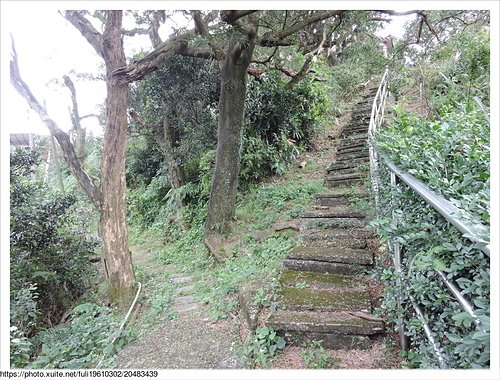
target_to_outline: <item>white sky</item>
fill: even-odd
[[[8,5],[12,7],[10,17],[6,18],[6,23],[1,28],[14,36],[22,76],[40,102],[46,101],[49,114],[63,130],[67,131],[71,126],[69,115],[70,98],[69,91],[65,86],[54,84],[47,86],[48,81],[59,79],[73,70],[78,73],[98,73],[99,65],[102,61],[77,30],[59,14],[56,7],[40,7],[28,8],[22,3]],[[24,99],[9,84],[2,107],[7,122],[5,126],[9,132],[31,132],[39,134],[48,134],[48,130],[40,120],[37,114],[29,109]],[[76,80],[72,75],[75,84],[80,115],[99,112],[97,107],[105,101],[105,82],[99,81]],[[132,49],[138,50],[142,47],[147,50],[151,48],[148,36],[136,36],[132,38],[125,38],[127,58]],[[408,17],[396,17],[381,35],[403,35],[403,23],[414,16]],[[95,118],[83,119],[82,124],[97,134],[103,133]],[[163,38],[167,32],[163,27]]]
[[[0,369],[8,370],[8,297],[9,270],[5,253],[9,251],[8,234],[9,224],[8,177],[9,167],[8,150],[8,134],[12,131],[31,131],[41,134],[48,134],[47,129],[39,120],[37,115],[28,110],[24,100],[15,91],[9,83],[10,31],[14,35],[22,76],[40,101],[46,100],[49,113],[65,131],[70,127],[68,108],[70,100],[69,91],[64,87],[45,87],[46,83],[55,78],[60,78],[71,70],[96,73],[100,59],[76,29],[57,13],[57,9],[80,9],[93,8],[98,4],[100,9],[154,9],[167,7],[181,9],[329,9],[333,7],[340,9],[369,9],[374,8],[404,10],[416,7],[423,9],[462,9],[479,8],[492,10],[492,104],[498,104],[498,30],[499,10],[497,1],[421,1],[417,2],[389,1],[272,1],[252,2],[248,1],[158,2],[135,1],[105,2],[58,1],[54,2],[41,1],[35,2],[1,0],[1,67],[2,71],[1,122],[1,214],[2,237],[1,242],[2,259],[1,266],[1,311]],[[95,107],[103,102],[105,97],[105,83],[86,83],[79,81],[75,83],[81,115],[98,112]],[[473,373],[435,371],[426,371],[426,378],[431,379],[454,378],[467,380]],[[498,358],[498,301],[492,307],[492,327],[497,329],[493,331],[492,358]],[[498,194],[498,149],[492,149],[492,194]],[[498,300],[498,254],[492,257],[492,300]],[[500,143],[498,136],[498,108],[492,107],[492,126],[491,147],[498,147]],[[495,379],[499,368],[498,360],[492,362],[493,371],[474,372],[475,379]],[[491,209],[491,223],[493,232],[498,228],[498,199],[493,195]],[[401,34],[402,25],[406,20],[402,17],[394,17],[395,21],[388,33],[395,35]],[[402,375],[400,371],[379,371],[377,377],[388,379],[400,379]],[[367,371],[350,372],[338,371],[342,378],[367,378]],[[404,377],[410,379],[420,378],[419,371],[405,371]],[[303,378],[303,373],[296,372],[285,375],[288,380]],[[234,378],[234,372],[217,372],[219,378]],[[498,236],[494,235],[492,239],[493,252],[498,252]],[[282,373],[273,371],[273,378],[284,378]],[[324,372],[322,378],[331,378],[331,374]],[[253,378],[255,373],[251,372],[246,378]],[[149,48],[149,42],[143,40],[143,44]],[[97,130],[94,121],[91,129]]]

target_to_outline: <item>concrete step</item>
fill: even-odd
[[[301,234],[304,243],[309,244],[317,244],[331,240],[338,239],[368,239],[373,238],[376,234],[376,230],[368,226],[363,227],[340,228],[320,229],[312,229],[304,230]]]
[[[365,182],[365,179],[355,178],[351,179],[340,179],[329,181],[325,180],[325,185],[330,188],[340,187],[348,185],[354,185],[363,186]]]
[[[369,313],[371,308],[369,294],[366,289],[358,287],[329,290],[310,288],[305,288],[285,287],[280,290],[278,297],[278,303],[282,309],[297,311],[305,311],[309,310],[316,311],[326,311],[330,312],[341,311],[348,311]]]
[[[369,164],[369,156],[368,158],[363,156],[355,159],[347,160],[342,160],[339,162],[335,162],[328,167],[327,169],[327,173],[338,171],[340,171],[350,169],[356,169],[361,170],[362,167],[368,168]]]
[[[314,202],[312,206],[330,207],[350,204],[350,198],[354,197],[357,198],[365,198],[368,196],[368,192],[363,188],[356,187],[352,188],[344,188],[332,189],[330,192],[317,194]]]
[[[348,185],[357,184],[362,185],[368,177],[368,173],[363,171],[354,171],[350,172],[346,172],[338,173],[332,172],[325,177],[325,182],[326,186],[330,187],[334,187],[344,185]]]
[[[342,140],[342,141],[338,148],[338,152],[343,152],[343,151],[356,148],[361,149],[368,149],[368,144],[366,140],[357,140],[353,141],[347,140]]]
[[[349,160],[360,158],[369,159],[369,155],[368,151],[361,151],[363,152],[349,153],[343,153],[337,154],[336,158],[336,162],[345,161],[351,161]]]
[[[364,153],[369,154],[369,151],[367,146],[359,145],[355,146],[340,147],[337,151],[337,155],[340,155],[352,153]]]
[[[330,262],[313,260],[291,259],[286,258],[283,262],[283,268],[290,270],[323,273],[331,274],[354,275],[362,274],[366,271],[367,267],[363,265],[350,264],[344,263]]]
[[[304,211],[300,218],[364,218],[365,214],[358,210],[352,207],[348,206],[317,207],[312,206]]]
[[[313,261],[317,261],[333,263],[339,263],[361,265],[373,265],[373,253],[366,249],[361,249],[349,248],[341,245],[335,246],[329,247],[311,247],[301,246],[293,248],[286,259]]]
[[[343,228],[359,228],[366,227],[367,223],[364,219],[358,218],[301,218],[299,224],[299,230],[301,231],[313,229],[320,229]]]
[[[337,274],[332,274],[313,272],[304,271],[284,270],[279,277],[279,283],[281,287],[296,287],[294,288],[306,287],[312,289],[318,289],[336,291],[341,291],[345,289],[356,288],[364,289],[364,285],[360,285],[359,281],[356,277]]]
[[[340,237],[332,237],[329,239],[318,239],[320,238],[312,239],[303,239],[301,246],[311,248],[335,249],[339,248],[344,249],[344,248],[355,249],[367,249],[367,238],[363,238],[349,237],[342,236]]]
[[[267,325],[277,331],[281,335],[283,335],[289,344],[299,345],[306,344],[314,340],[321,340],[323,348],[330,349],[363,349],[367,348],[371,345],[370,336],[384,332],[383,322],[374,318],[369,314],[342,312],[320,312],[279,310],[268,319]]]
[[[342,137],[349,136],[353,134],[363,133],[368,132],[368,127],[369,127],[368,123],[358,123],[360,124],[351,125],[347,127],[342,131],[341,135]]]
[[[361,133],[357,133],[351,134],[341,135],[342,141],[349,141],[362,140],[367,141],[368,139],[368,132],[366,128],[366,131],[365,131]]]

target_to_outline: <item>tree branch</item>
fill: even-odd
[[[262,64],[264,65],[268,63],[276,53],[278,51],[279,47],[280,46],[276,46],[272,53],[271,54],[267,59],[261,61],[257,60],[254,60],[250,63]]]
[[[307,26],[312,24],[335,16],[340,15],[346,11],[338,10],[331,10],[325,11],[317,12],[310,17],[300,21],[280,31],[267,32],[262,36],[257,39],[257,44],[261,46],[268,46],[266,47],[278,46],[281,41],[302,29]]]
[[[150,19],[150,25],[148,31],[149,36],[152,43],[153,48],[157,48],[161,43],[162,41],[159,35],[159,33],[160,21],[165,22],[166,17],[165,12],[164,10],[158,10],[153,12],[152,19]]]
[[[65,11],[64,16],[86,39],[91,45],[95,50],[98,55],[102,58],[104,57],[103,40],[102,36],[92,25],[86,18],[77,11],[73,10]]]
[[[130,30],[122,29],[122,33],[123,35],[131,37],[137,35],[147,35],[149,34],[149,30],[148,29],[140,28],[135,28]]]
[[[428,21],[427,16],[428,15],[424,12],[426,11],[422,11],[421,13],[420,11],[420,15],[424,21],[428,28],[435,36],[439,43],[441,40],[438,35],[434,28],[432,27]]]
[[[47,127],[58,142],[64,154],[65,160],[82,188],[96,208],[99,209],[100,203],[100,191],[89,176],[83,169],[68,135],[56,124],[54,120],[49,117],[45,109],[36,98],[31,91],[29,87],[24,81],[21,76],[18,64],[18,60],[13,38],[12,39],[12,57],[10,63],[10,77],[11,83],[19,94],[25,99],[29,107],[37,113],[42,121]]]
[[[221,20],[229,24],[234,25],[236,21],[240,19],[241,18],[254,13],[258,11],[256,10],[226,10],[220,12]]]

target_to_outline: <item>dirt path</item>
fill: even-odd
[[[208,313],[208,307],[196,302],[192,294],[194,286],[194,280],[191,276],[176,272],[176,268],[172,265],[162,266],[154,262],[149,251],[155,248],[139,246],[132,248],[132,257],[135,266],[150,273],[165,271],[170,273],[170,280],[176,288],[174,293],[175,297],[170,310],[176,313],[176,317],[154,328],[139,340],[128,346],[117,355],[117,368],[193,369],[228,368],[242,368],[242,362],[235,352],[240,343],[239,328],[240,322],[234,319],[225,321],[213,322]]]
[[[152,331],[142,339],[127,347],[118,355],[117,362],[119,368],[177,369],[216,369],[243,368],[240,360],[235,352],[240,340],[238,332],[238,321],[220,321],[214,324],[208,316],[208,311],[206,307],[202,307],[184,313]]]

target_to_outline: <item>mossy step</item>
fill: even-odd
[[[360,335],[372,335],[384,332],[384,326],[382,321],[368,314],[343,312],[322,312],[300,311],[279,310],[268,319],[267,325],[278,331],[292,331],[324,333]]]
[[[343,197],[327,198],[317,198],[315,199],[312,207],[328,207],[345,206],[349,206],[351,205],[351,201],[349,197],[347,196],[341,196]]]
[[[282,272],[279,278],[280,285],[283,287],[298,287],[297,285],[305,284],[307,288],[329,290],[337,290],[349,288],[365,288],[356,277],[337,274],[331,274],[314,272],[287,270]]]
[[[339,186],[352,185],[363,185],[364,183],[364,179],[361,179],[357,178],[355,179],[350,179],[334,180],[331,181],[327,180],[326,179],[325,184],[326,186],[331,188]]]
[[[366,172],[359,172],[351,173],[339,174],[341,173],[330,174],[325,177],[325,180],[328,181],[344,180],[349,179],[363,179],[367,177],[368,176],[368,172],[364,171]]]
[[[349,137],[355,135],[363,134],[365,131],[367,135],[368,129],[368,123],[365,123],[365,124],[348,127],[343,130],[341,134],[341,137]]]
[[[369,162],[369,156],[368,151],[364,151],[366,152],[351,153],[347,153],[343,154],[344,153],[337,154],[336,159],[337,162],[348,161],[352,160],[353,159],[364,159]]]
[[[368,349],[372,346],[372,342],[368,336],[362,335],[358,335],[327,333],[305,332],[291,330],[282,332],[278,330],[280,334],[284,337],[288,345],[303,346],[308,345],[313,341],[321,341],[321,346],[326,349],[331,349],[335,350],[340,349],[344,350],[361,349]]]
[[[332,163],[327,169],[327,173],[338,170],[344,170],[357,168],[362,167],[368,167],[369,163],[369,157],[362,157],[360,158],[359,158],[337,162]]]
[[[322,228],[326,229],[333,228],[351,228],[366,227],[367,223],[365,219],[357,218],[301,218],[299,224],[299,230],[317,229]]]
[[[376,230],[371,227],[367,226],[365,227],[343,228],[317,229],[311,229],[303,231],[301,234],[302,239],[306,242],[323,241],[346,238],[353,239],[367,239],[372,238],[376,236]]]
[[[341,133],[341,137],[342,141],[348,141],[346,140],[352,141],[359,140],[363,140],[367,141],[368,137],[368,133],[366,130],[366,133],[362,133],[343,135]]]
[[[350,206],[342,206],[326,207],[316,208],[314,206],[307,209],[300,217],[307,218],[364,218],[366,215]]]
[[[345,311],[364,312],[369,313],[371,308],[368,290],[360,288],[354,288],[330,291],[331,290],[325,290],[306,288],[301,289],[297,288],[281,288],[279,295],[278,304],[287,310],[304,311],[308,310],[321,311]]]
[[[348,187],[346,188],[333,189],[329,191],[324,193],[320,193],[316,195],[316,199],[328,199],[332,198],[351,197],[364,197],[368,195],[368,192],[364,188],[356,187]]]
[[[342,153],[347,153],[363,151],[368,151],[368,145],[366,144],[361,144],[353,146],[349,146],[339,147],[337,150],[337,154]]]
[[[339,246],[323,247],[313,247],[301,246],[293,248],[286,258],[291,259],[313,261],[318,261],[336,263],[354,264],[359,265],[371,265],[373,262],[373,256],[372,252],[366,249],[351,248],[340,245]]]
[[[355,139],[354,139],[345,138],[340,140],[340,143],[339,148],[342,149],[354,147],[368,147],[368,140],[363,138]]]
[[[360,274],[366,271],[366,266],[351,264],[330,262],[326,262],[314,260],[284,259],[283,263],[283,267],[289,270],[302,271],[322,273],[334,274],[351,275],[355,275]]]
[[[313,238],[307,238],[302,241],[302,246],[309,247],[319,247],[326,248],[339,247],[355,249],[367,249],[367,238],[357,238],[342,236],[335,236],[328,239],[321,238],[321,233],[320,236],[315,239]]]

